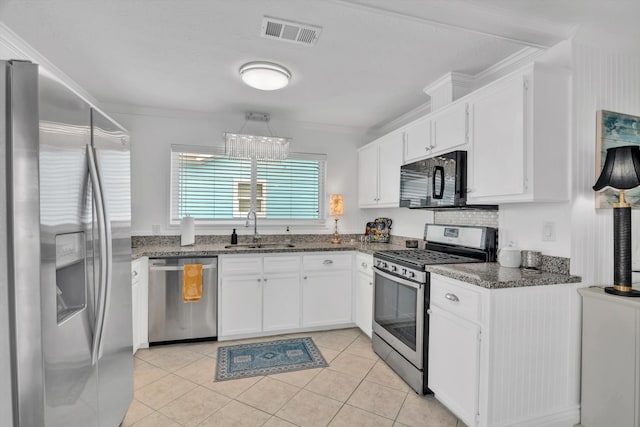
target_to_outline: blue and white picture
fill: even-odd
[[[636,145],[640,146],[640,117],[603,110],[597,112],[596,171],[595,180],[600,175],[606,158],[606,150],[613,147],[632,145]],[[618,192],[611,190],[607,190],[600,192],[596,192],[596,208],[612,208],[614,203],[618,202]],[[626,201],[630,203],[633,208],[640,207],[640,188],[625,191],[625,195]]]

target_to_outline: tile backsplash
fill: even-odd
[[[485,226],[498,228],[498,211],[490,210],[461,210],[454,209],[450,210],[434,211],[434,222],[437,224],[456,225]]]

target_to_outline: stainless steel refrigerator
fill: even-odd
[[[0,256],[0,381],[0,425],[27,427],[51,426],[114,427],[121,423],[133,396],[133,369],[131,313],[130,176],[129,137],[123,129],[84,101],[64,85],[30,62],[0,61],[0,165]]]

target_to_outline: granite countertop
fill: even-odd
[[[292,241],[294,247],[288,248],[281,247],[275,248],[249,248],[245,247],[225,248],[228,243],[212,242],[197,242],[192,246],[180,246],[179,242],[170,241],[142,243],[132,248],[132,260],[145,256],[149,257],[198,256],[210,256],[242,254],[285,253],[331,251],[356,251],[371,254],[376,251],[395,249],[402,249],[406,247],[388,243],[370,243],[363,247],[359,242],[347,240],[340,244],[331,244],[328,236],[326,241],[310,241],[302,242]]]
[[[512,268],[502,267],[497,263],[472,263],[470,264],[452,264],[427,266],[426,270],[430,272],[489,289],[496,289],[535,286],[560,284],[571,283],[581,283],[581,277],[562,273],[557,271],[553,272],[549,271],[530,271],[519,268]]]

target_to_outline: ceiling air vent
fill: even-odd
[[[282,40],[283,41],[310,46],[315,44],[321,32],[322,28],[317,26],[265,16],[264,16],[261,29],[261,36],[266,38]]]

